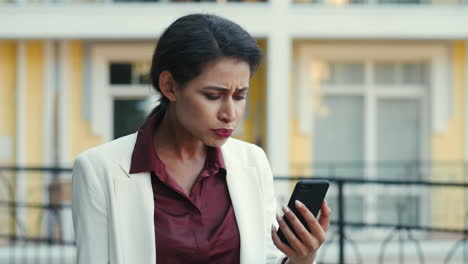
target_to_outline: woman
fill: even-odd
[[[310,264],[314,262],[317,250],[324,241],[329,224],[330,209],[323,203],[321,219],[316,220],[304,206],[297,204],[312,231],[308,232],[291,211],[284,207],[285,216],[292,222],[298,236],[294,235],[281,218],[276,217],[291,246],[282,243],[276,234],[275,207],[272,176],[264,151],[254,145],[230,138],[244,112],[250,79],[261,60],[262,54],[253,38],[235,23],[217,16],[195,14],[179,18],[162,34],[155,51],[150,72],[153,87],[161,96],[160,103],[136,133],[86,151],[77,157],[73,170],[73,214],[78,264],[107,263],[128,264],[165,263],[240,263],[244,264],[281,263]]]

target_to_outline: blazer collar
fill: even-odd
[[[128,177],[132,177],[132,175],[130,172],[132,157],[133,150],[137,139],[138,134],[137,132],[128,136],[129,138],[128,144],[125,145],[125,149],[123,149],[120,156],[117,160],[117,162],[121,168],[125,173]]]

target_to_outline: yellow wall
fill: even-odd
[[[17,68],[16,56],[17,50],[15,41],[4,41],[0,43],[0,123],[0,136],[9,138],[11,141],[11,157],[1,160],[0,158],[0,165],[8,165],[16,163],[16,81],[16,66]],[[8,223],[6,224],[0,224],[0,232],[5,234],[10,230],[14,230],[14,220],[9,217],[9,211],[4,207],[0,207],[0,223]],[[14,185],[14,174],[10,172],[4,172],[12,187]],[[3,193],[3,196],[0,192],[0,198],[7,200],[9,200],[8,194]]]
[[[44,78],[43,57],[43,43],[39,41],[28,41],[26,44],[25,94],[25,103],[24,107],[26,124],[25,129],[25,137],[26,142],[25,147],[26,166],[41,166],[43,163],[43,127],[44,123],[43,116],[43,101],[44,91],[43,82]],[[31,203],[35,203],[43,201],[44,178],[45,174],[38,172],[28,172],[25,174],[26,180],[26,189],[27,201]],[[34,208],[28,208],[27,213],[27,226],[26,224],[27,233],[31,236],[38,236],[41,229],[41,217],[44,212],[43,210]]]
[[[83,72],[84,66],[84,60],[83,45],[81,41],[70,41],[70,51],[69,64],[70,62],[69,85],[70,89],[69,96],[70,122],[69,120],[70,127],[69,132],[71,156],[70,164],[80,152],[103,143],[105,141],[99,136],[93,135],[91,129],[90,122],[85,120],[82,115],[83,110],[82,107],[89,107],[91,106],[83,105],[82,101],[84,85],[84,76]]]
[[[43,145],[43,128],[44,124],[43,115],[43,99],[44,93],[43,84],[44,80],[43,57],[43,43],[39,41],[30,41],[26,43],[26,71],[25,90],[26,104],[24,105],[26,122],[26,141],[25,148],[26,164],[29,166],[40,166],[43,161],[42,157]]]
[[[248,98],[248,107],[246,110],[247,113],[242,124],[243,128],[242,133],[235,134],[235,138],[256,144],[266,149],[266,65],[264,60],[259,67],[256,73],[251,80]],[[266,59],[267,53],[267,45],[266,40],[262,39],[257,40],[259,47],[263,50]]]
[[[11,164],[15,162],[16,158],[15,146],[16,138],[16,69],[17,65],[16,58],[16,43],[11,41],[0,42],[0,88],[0,118],[1,122],[0,129],[0,136],[4,136],[10,138],[12,143],[12,148],[11,157],[4,160],[0,159],[0,164]]]
[[[455,161],[454,165],[435,164],[432,169],[432,180],[437,181],[464,182],[464,173],[463,164],[459,164],[464,160],[464,114],[465,116],[464,95],[465,90],[464,83],[465,79],[464,72],[466,66],[464,60],[465,53],[464,42],[456,41],[453,46],[452,56],[453,80],[453,116],[446,124],[446,128],[444,132],[438,134],[434,134],[432,138],[432,160],[436,161]],[[432,217],[433,225],[443,227],[458,228],[462,228],[465,217],[465,202],[464,189],[444,188],[434,188],[432,194],[434,198],[432,205]]]

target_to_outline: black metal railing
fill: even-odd
[[[244,3],[248,4],[253,3],[264,3],[269,1],[267,0],[73,0],[69,1],[65,0],[47,0],[27,1],[5,0],[1,0],[0,4],[20,4],[24,5],[25,4],[32,3],[36,5],[39,4],[61,4],[65,3],[70,4],[97,3],[114,3],[118,4],[127,3],[144,3],[148,4],[153,3],[157,4],[161,3],[164,4],[168,3],[172,3],[176,5],[180,3],[182,4],[187,3],[209,3],[213,4],[236,3]]]
[[[338,177],[334,174],[323,176],[332,183],[327,198],[332,209],[332,225],[328,233],[328,238],[320,251],[318,264],[331,263],[442,263],[446,264],[459,263],[468,263],[468,231],[466,227],[467,190],[468,184],[462,180],[465,174],[465,163],[459,163],[453,171],[450,166],[446,168],[450,177],[442,177],[443,171],[434,164],[427,166],[427,171],[438,171],[440,178],[446,180],[429,181],[430,175],[403,180],[399,176],[396,180],[382,179],[376,176],[372,179],[349,177]],[[0,263],[74,263],[75,256],[70,203],[71,169],[51,168],[32,168],[0,167]],[[291,190],[295,181],[311,177],[275,177],[276,184],[287,184]],[[290,196],[287,191],[279,195]]]
[[[466,0],[349,0],[345,1],[337,0],[291,0],[296,4],[303,4],[326,5],[335,5],[339,6],[348,5],[355,5],[353,6],[362,5],[371,6],[382,5],[389,6],[394,5],[405,6],[440,5],[462,5],[468,3]]]
[[[74,242],[71,218],[71,208],[69,194],[63,192],[69,192],[71,169],[67,168],[43,167],[30,167],[26,168],[12,167],[0,167],[0,263],[18,264],[37,263],[47,263],[56,264],[74,263]]]
[[[402,218],[408,210],[415,210],[415,208],[409,208],[405,211],[401,205],[397,205],[394,211],[397,216],[397,222],[391,223],[356,221],[348,221],[345,214],[347,207],[345,189],[350,188],[376,185],[381,186],[397,186],[401,188],[443,188],[448,193],[439,195],[438,199],[444,199],[448,202],[452,199],[466,198],[467,183],[440,182],[422,181],[384,180],[371,180],[360,178],[334,178],[325,178],[333,184],[338,201],[337,208],[331,208],[336,215],[335,220],[330,223],[336,228],[330,232],[329,238],[322,251],[322,256],[327,247],[336,239],[337,243],[336,259],[329,262],[322,259],[319,263],[392,263],[405,263],[405,245],[409,242],[414,246],[415,250],[411,255],[412,259],[406,263],[468,263],[468,230],[465,225],[466,221],[466,203],[462,206],[464,210],[463,217],[463,225],[445,226],[441,223],[415,224],[404,224]],[[374,251],[378,253],[374,260],[365,260],[359,246],[345,230],[354,228],[361,232],[363,228],[387,230],[385,235],[380,240],[372,235],[360,239],[362,240],[368,239],[374,242]],[[448,249],[439,259],[429,261],[425,256],[422,244],[432,243],[436,244],[442,240]],[[390,243],[395,236],[399,236],[396,244],[398,253],[393,256],[389,256],[385,254],[390,247]],[[345,251],[347,242],[358,259],[354,262],[350,262]],[[430,233],[448,233],[449,241],[439,239],[448,236],[430,236]],[[464,191],[449,198],[443,197],[454,193],[450,189],[461,189]],[[291,177],[274,177],[278,181],[291,181]],[[375,198],[376,193],[368,193],[372,188],[366,188],[367,195]],[[454,220],[451,212],[447,210],[447,220]],[[294,180],[310,179],[310,177],[294,177]],[[419,239],[414,237],[413,232],[420,232]],[[464,255],[454,261],[457,252]],[[404,234],[408,235],[406,241],[402,238]],[[377,235],[382,232],[376,231]]]

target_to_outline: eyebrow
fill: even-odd
[[[225,92],[229,90],[228,88],[215,86],[206,86],[208,87],[204,87],[203,90],[215,90],[223,92]],[[250,88],[248,87],[241,87],[243,88],[239,88],[235,91],[239,91],[241,92],[246,91]]]

